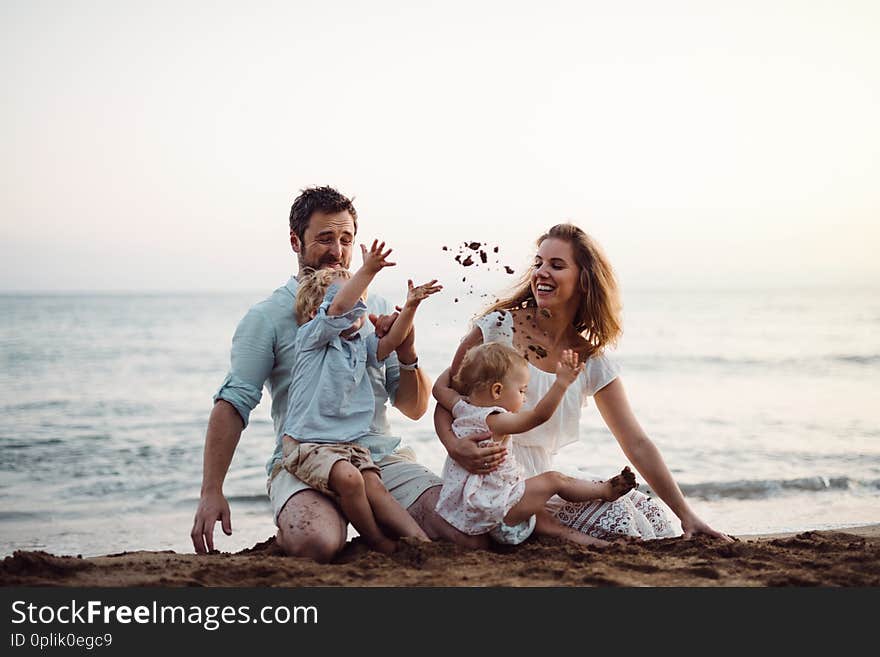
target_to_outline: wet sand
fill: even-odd
[[[677,538],[598,549],[564,544],[538,537],[517,548],[497,547],[487,551],[469,551],[447,543],[406,543],[391,557],[369,551],[359,539],[349,543],[335,563],[320,565],[305,559],[282,556],[272,538],[242,552],[203,555],[140,551],[89,558],[61,557],[42,552],[18,552],[0,562],[0,584],[6,586],[147,587],[197,587],[419,586],[464,587],[473,586],[512,587],[528,586],[729,587],[825,586],[846,587],[880,586],[880,524],[843,530],[740,537],[736,543],[728,544],[702,537],[692,540]]]

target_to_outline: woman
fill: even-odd
[[[550,421],[526,433],[511,437],[513,453],[530,477],[553,468],[552,457],[559,448],[578,440],[578,427],[582,409],[592,395],[603,418],[624,453],[650,487],[680,519],[685,538],[700,534],[732,540],[703,522],[688,505],[659,452],[639,424],[630,407],[616,366],[604,355],[604,348],[615,343],[621,332],[619,295],[614,273],[598,246],[580,228],[570,224],[556,225],[538,239],[534,264],[512,294],[491,306],[461,342],[449,371],[454,376],[467,350],[482,342],[497,341],[510,344],[530,361],[530,376],[526,405],[533,406],[553,383],[555,366],[564,350],[573,349],[587,365],[576,383],[568,389],[565,398]],[[548,512],[537,522],[582,532],[603,540],[619,537],[662,538],[674,533],[664,510],[644,494],[634,491],[613,502],[565,503],[560,500],[548,506]],[[476,440],[460,440],[451,431],[451,415],[438,404],[435,411],[435,428],[450,457],[474,475],[493,471],[503,460],[507,450],[502,446],[478,447]]]

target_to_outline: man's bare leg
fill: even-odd
[[[424,491],[406,510],[422,528],[431,540],[443,540],[452,542],[471,549],[487,549],[489,545],[489,538],[487,534],[474,536],[465,534],[455,528],[434,511],[442,485],[438,484]]]
[[[322,563],[330,562],[344,547],[347,537],[347,521],[333,501],[321,493],[311,489],[306,489],[292,495],[285,504],[278,516],[277,544],[289,556],[306,557]]]

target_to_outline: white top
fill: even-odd
[[[560,405],[548,421],[529,431],[511,436],[512,452],[518,462],[524,469],[526,476],[530,477],[552,469],[552,457],[560,448],[579,440],[579,423],[583,407],[587,405],[589,398],[619,376],[619,366],[601,352],[588,359],[583,372],[568,388]],[[513,317],[510,312],[496,311],[475,319],[475,326],[480,327],[484,342],[498,342],[512,347],[513,340]],[[539,369],[529,362],[530,377],[524,408],[533,408],[555,382],[556,375]]]

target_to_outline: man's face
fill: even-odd
[[[315,212],[311,217],[302,242],[294,232],[290,233],[291,246],[298,255],[300,275],[306,267],[315,269],[332,268],[341,268],[348,269],[350,265],[355,234],[354,220],[347,211],[331,214]]]

